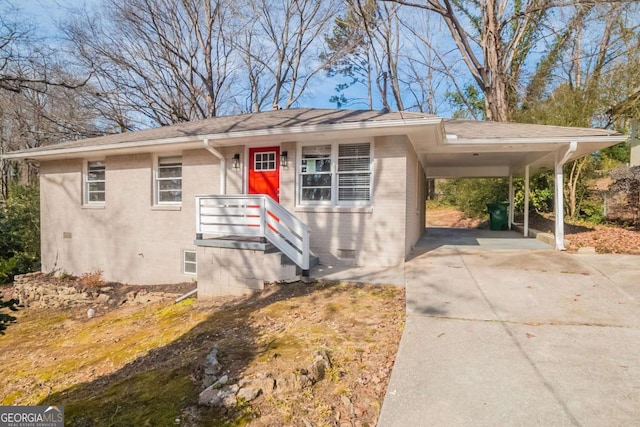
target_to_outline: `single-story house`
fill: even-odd
[[[421,113],[312,109],[290,109],[207,119],[141,131],[98,137],[8,153],[5,159],[30,159],[40,164],[42,271],[58,270],[76,274],[99,269],[108,280],[141,284],[182,282],[197,279],[199,297],[261,289],[265,280],[291,280],[307,271],[315,258],[325,265],[394,266],[404,262],[425,228],[425,178],[430,177],[501,177],[528,176],[532,169],[556,166],[556,179],[562,189],[562,163],[625,140],[624,136],[605,130],[454,120]],[[558,249],[562,249],[562,220],[556,231]],[[556,204],[562,219],[562,192],[558,192]]]

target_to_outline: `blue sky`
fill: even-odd
[[[21,10],[30,17],[30,24],[37,28],[38,34],[54,39],[58,37],[58,32],[56,23],[66,17],[75,10],[79,10],[86,4],[90,5],[98,0],[4,0],[0,0],[8,3]]]

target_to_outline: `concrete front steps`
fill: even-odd
[[[198,246],[197,253],[197,266],[198,298],[203,299],[228,295],[240,295],[263,290],[266,282],[288,282],[301,280],[302,270],[284,254],[271,244],[257,238],[252,239],[227,237],[215,239],[200,239],[193,242]],[[318,257],[312,256],[310,260],[310,268],[318,264]]]

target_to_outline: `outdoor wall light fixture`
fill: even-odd
[[[288,152],[286,151],[282,151],[280,157],[280,163],[281,167],[287,167],[288,165]]]
[[[233,157],[233,164],[232,162],[233,169],[238,170],[240,167],[240,155],[239,153],[235,153]]]

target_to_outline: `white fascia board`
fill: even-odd
[[[135,141],[89,146],[74,147],[15,153],[3,155],[3,159],[15,159],[56,157],[94,152],[115,151],[152,147],[160,147],[173,144],[182,144],[192,142],[200,142],[206,139],[212,142],[233,141],[240,139],[281,136],[330,132],[384,129],[398,128],[400,134],[406,134],[405,127],[417,127],[442,123],[442,117],[426,117],[418,119],[407,119],[345,123],[320,125],[298,126],[283,128],[269,128],[257,130],[198,135],[141,141]]]
[[[427,166],[425,171],[428,178],[469,178],[492,177],[507,177],[510,173],[509,167],[505,165],[506,166],[469,166],[451,167]]]
[[[471,138],[461,139],[457,137],[449,138],[449,136],[443,141],[444,145],[456,146],[469,145],[467,146],[489,145],[512,145],[535,144],[569,144],[574,141],[581,143],[609,143],[613,144],[617,143],[624,142],[628,139],[628,135],[610,135],[606,136],[584,136],[546,137],[524,138]]]

